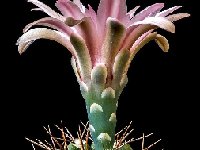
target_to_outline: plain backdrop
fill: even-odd
[[[80,121],[87,122],[87,116],[84,101],[80,94],[79,87],[72,69],[70,62],[71,55],[67,49],[55,42],[46,40],[39,40],[33,43],[25,53],[20,56],[17,51],[16,41],[22,34],[22,30],[26,24],[38,19],[47,15],[41,12],[29,11],[36,6],[23,0],[15,0],[11,1],[7,1],[2,6],[2,10],[7,10],[2,13],[1,25],[4,25],[1,29],[3,34],[1,42],[1,67],[3,78],[1,78],[1,97],[1,117],[2,133],[5,133],[3,142],[7,149],[32,149],[30,143],[25,140],[25,137],[43,139],[46,137],[43,127],[49,125],[54,129],[54,124],[60,124],[61,119],[75,136]],[[150,143],[161,138],[162,142],[157,145],[156,149],[162,148],[176,150],[191,146],[188,142],[192,133],[194,133],[195,119],[197,111],[194,106],[199,99],[194,96],[197,83],[197,58],[195,54],[197,49],[193,48],[194,34],[193,20],[194,16],[176,22],[176,33],[172,34],[162,30],[157,30],[168,39],[170,44],[170,48],[168,53],[163,53],[155,43],[151,42],[144,47],[136,56],[132,63],[128,73],[129,81],[120,98],[117,114],[118,121],[117,126],[118,131],[132,120],[135,130],[132,136],[135,137],[141,136],[143,132],[147,134],[152,132],[156,135],[149,139]],[[176,12],[184,12],[193,13],[193,8],[192,1],[186,0],[127,0],[127,5],[129,10],[137,5],[141,5],[141,9],[156,2],[166,2],[165,8],[171,7],[175,5],[180,5],[185,6]],[[91,4],[96,11],[99,0],[84,0],[83,4]],[[54,6],[55,0],[44,0],[41,1],[55,9],[57,8]]]

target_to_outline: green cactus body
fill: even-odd
[[[107,87],[106,82],[107,74],[107,70],[104,64],[99,64],[92,69],[91,77],[91,81],[89,84],[85,85],[82,83],[80,83],[81,87],[81,91],[86,103],[86,106],[90,125],[89,126],[93,141],[95,146],[95,150],[112,149],[115,141],[115,136],[116,116],[117,104],[120,93],[121,90],[117,89],[113,89],[112,87]]]
[[[116,108],[117,98],[111,97],[107,97],[103,98],[102,96],[96,94],[96,93],[93,88],[91,91],[88,91],[88,95],[85,97],[87,97],[86,102],[87,111],[90,124],[90,129],[95,145],[96,150],[111,148],[112,148],[114,143],[115,137],[116,116]]]

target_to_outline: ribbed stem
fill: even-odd
[[[84,96],[84,97],[86,101],[86,106],[90,125],[90,129],[92,136],[93,141],[95,146],[95,150],[113,149],[112,148],[115,141],[115,136],[116,116],[116,111],[117,107],[116,105],[118,98],[115,97],[115,91],[111,88],[107,88],[102,92],[100,92],[93,87],[89,89],[88,94]]]
[[[113,84],[110,88],[106,83],[107,83],[107,69],[105,65],[103,64],[96,64],[96,66],[92,68],[91,75],[91,80],[85,84],[83,81],[79,81],[81,92],[85,100],[90,126],[89,125],[94,144],[95,150],[104,150],[113,149],[113,146],[115,141],[115,137],[116,117],[117,103],[119,96],[127,82],[126,78],[120,79],[118,80],[122,80],[117,84]]]

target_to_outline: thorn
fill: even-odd
[[[89,136],[89,130],[87,130],[86,137],[85,136],[86,146],[86,150],[89,150],[88,144]]]
[[[36,150],[34,146],[34,144],[32,144],[33,150]]]
[[[128,132],[128,130],[131,127],[132,121],[131,120],[128,126],[125,126],[125,128],[121,130],[125,132],[123,133],[122,137],[119,139],[119,142],[117,142],[116,148],[120,147],[123,144],[123,142],[126,138],[133,131],[133,129],[129,133],[127,133]],[[125,131],[124,130],[125,130]]]
[[[152,144],[147,147],[147,150],[154,146],[155,145],[162,140],[160,139],[158,140]]]
[[[142,141],[142,150],[146,150],[144,148],[144,140],[145,136],[143,132]]]
[[[73,143],[75,140],[75,139],[72,135],[70,131],[65,127],[66,132],[69,134],[69,137]]]
[[[79,127],[79,132],[77,132],[78,139],[80,140],[81,146],[81,150],[84,150],[84,146],[80,135],[81,135],[80,126]]]

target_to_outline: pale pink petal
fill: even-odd
[[[49,17],[45,17],[45,18],[40,19],[29,24],[25,26],[24,30],[23,31],[23,32],[27,32],[32,26],[37,25],[41,25],[49,27],[57,30],[63,32],[69,36],[72,32],[73,30],[63,22],[57,19]]]
[[[101,21],[104,25],[108,17],[110,17],[118,19],[120,22],[121,20],[121,19],[125,17],[127,12],[126,0],[101,0],[97,11],[97,17],[99,20],[100,23]]]
[[[96,13],[90,5],[88,5],[88,9],[85,10],[85,16],[87,17],[91,17],[94,23],[98,22],[97,21],[97,17]]]
[[[171,22],[177,21],[186,17],[189,17],[191,15],[187,13],[176,13],[178,14],[173,14],[166,17],[168,20],[173,21]]]
[[[167,19],[163,17],[146,17],[144,20],[135,22],[134,25],[143,25],[141,24],[145,25],[143,24],[149,25],[147,24],[151,25],[154,25],[158,27],[166,30],[172,33],[176,32],[175,31],[175,26],[172,22]]]
[[[50,7],[41,2],[37,0],[28,0],[28,2],[30,2],[37,6],[38,7],[43,11],[49,15],[51,17],[56,18],[63,21],[64,19],[64,17],[50,8]]]
[[[131,47],[139,37],[143,35],[143,33],[147,32],[152,29],[156,29],[158,27],[162,28],[173,33],[175,32],[175,27],[173,23],[167,19],[163,17],[148,17],[141,21],[136,22],[127,28],[126,33],[126,37],[122,45],[121,49],[128,48],[128,49],[131,48]]]
[[[61,12],[65,17],[74,17],[72,18],[77,19],[79,20],[83,18],[84,16],[84,15],[81,11],[79,7],[74,3],[68,0],[58,0],[55,5],[56,5],[56,6]]]
[[[137,8],[138,10],[140,6],[136,6],[134,9],[130,10],[122,20],[123,24],[128,28],[133,22],[131,19],[134,17],[135,13],[137,10]]]
[[[110,17],[118,19],[120,22],[121,20],[122,19],[126,16],[127,11],[126,0],[112,0],[111,11],[110,9],[111,13],[110,11]]]
[[[141,6],[136,6],[136,7],[128,12],[128,13],[130,17],[130,19],[134,17],[135,13],[140,7]]]
[[[166,10],[164,10],[156,14],[156,17],[164,17],[170,14],[171,13],[172,13],[176,10],[182,7],[183,6],[175,6],[173,7],[172,7]]]
[[[97,17],[99,21],[99,22],[104,23],[105,23],[107,18],[110,16],[110,12],[112,1],[113,0],[100,0],[100,1],[97,12]]]
[[[140,37],[146,32],[149,32],[149,30],[154,29],[156,28],[152,25],[133,25],[129,27],[126,31],[126,37],[120,49],[124,49],[125,48],[130,49],[135,42]]]
[[[132,19],[133,22],[140,21],[146,18],[146,17],[153,16],[158,12],[164,7],[164,3],[157,3],[152,5],[148,7],[147,7],[143,10],[137,14]]]
[[[128,27],[133,23],[131,19],[130,21],[130,15],[128,13],[124,16],[125,17],[121,19],[120,22],[122,22],[124,26]]]
[[[73,0],[73,1],[80,9],[82,13],[85,13],[85,5],[84,7],[80,0]]]
[[[118,20],[124,25],[126,26],[131,23],[130,22],[129,15],[127,13],[126,1],[124,0],[100,0],[100,3],[97,12],[97,26],[99,33],[100,39],[103,39],[105,35],[105,31],[106,21],[108,17],[116,18]]]
[[[135,41],[130,50],[132,53],[132,50],[140,44],[150,33],[151,35],[151,33],[153,30],[154,29],[150,30],[146,32],[145,32]]]
[[[97,27],[100,32],[100,38],[102,39],[104,37],[105,31],[106,21],[109,16],[110,16],[111,4],[112,0],[100,0],[100,1],[97,12],[97,23],[98,27]]]
[[[161,49],[165,52],[168,52],[169,48],[169,44],[167,39],[163,36],[159,34],[157,34],[155,38],[156,43],[158,44]]]
[[[36,29],[31,29],[25,33],[19,38],[17,42],[18,48],[19,53],[23,53],[32,42],[38,39],[46,39],[53,40],[61,44],[67,48],[72,54],[73,55],[74,55],[74,51],[73,47],[70,42],[69,39],[70,38],[61,32],[45,28],[34,28]]]
[[[127,15],[127,11],[126,0],[119,0],[119,4],[117,8],[116,6],[113,10],[114,10],[116,9],[118,13],[116,16],[116,17],[112,15],[111,16],[111,17],[115,17],[116,18],[121,22],[123,23],[123,25],[127,26],[131,21],[128,14]],[[115,3],[115,1],[112,2]],[[116,11],[112,11],[114,12]]]

